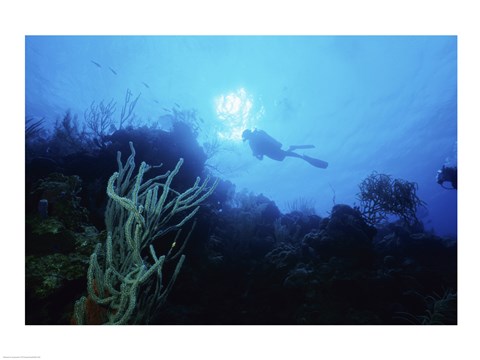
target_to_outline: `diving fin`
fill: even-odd
[[[326,169],[328,166],[328,162],[327,162],[317,159],[309,157],[310,156],[303,155],[302,158],[313,166],[320,168]]]

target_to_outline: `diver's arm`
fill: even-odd
[[[259,144],[255,141],[250,140],[250,147],[252,151],[252,155],[256,157],[257,159],[262,160],[264,155],[263,152],[259,146]]]

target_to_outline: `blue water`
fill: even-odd
[[[435,180],[436,172],[445,164],[456,165],[457,125],[457,38],[452,36],[399,37],[337,37],[333,36],[277,37],[173,37],[68,37],[26,37],[26,118],[44,118],[51,125],[69,109],[82,121],[84,112],[92,102],[116,100],[121,105],[127,89],[140,97],[135,110],[137,124],[150,124],[158,122],[162,127],[161,116],[174,106],[196,110],[201,119],[199,142],[216,142],[220,149],[207,161],[217,174],[232,181],[239,191],[243,189],[270,197],[284,212],[295,199],[303,198],[314,202],[317,213],[325,217],[335,203],[355,204],[359,183],[374,171],[418,183],[420,197],[429,208],[420,215],[427,228],[440,235],[457,236],[457,192],[440,187]],[[245,128],[264,130],[286,146],[312,144],[316,148],[297,151],[329,162],[328,169],[318,169],[297,158],[286,158],[282,163],[266,158],[260,161],[253,156],[248,145],[238,137]]]

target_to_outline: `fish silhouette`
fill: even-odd
[[[97,66],[97,67],[102,68],[102,67],[99,63],[92,60],[90,61]]]

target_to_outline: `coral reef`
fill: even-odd
[[[314,199],[301,199],[291,204],[289,213],[282,213],[273,200],[263,195],[235,191],[235,185],[225,179],[211,186],[196,179],[208,177],[206,150],[198,144],[196,136],[200,125],[195,113],[181,111],[178,106],[168,113],[171,129],[135,125],[133,108],[137,98],[127,95],[122,121],[114,120],[119,129],[105,127],[113,117],[113,103],[95,103],[86,115],[93,123],[85,130],[71,114],[60,120],[50,136],[43,131],[43,121],[27,122],[26,181],[26,324],[101,324],[108,323],[177,324],[455,324],[457,320],[457,244],[455,238],[444,238],[425,231],[415,212],[424,204],[418,197],[416,184],[374,172],[360,184],[359,206],[335,205],[325,217],[315,215],[313,207]],[[115,156],[134,151],[126,163]]]
[[[78,295],[77,288],[84,280],[88,265],[89,255],[92,251],[100,236],[99,231],[88,223],[88,211],[81,206],[75,190],[78,183],[76,178],[63,177],[58,174],[54,174],[38,183],[35,191],[29,195],[33,198],[49,198],[49,211],[46,213],[31,212],[26,215],[26,262],[25,266],[26,280],[26,324],[67,324],[73,302]]]

